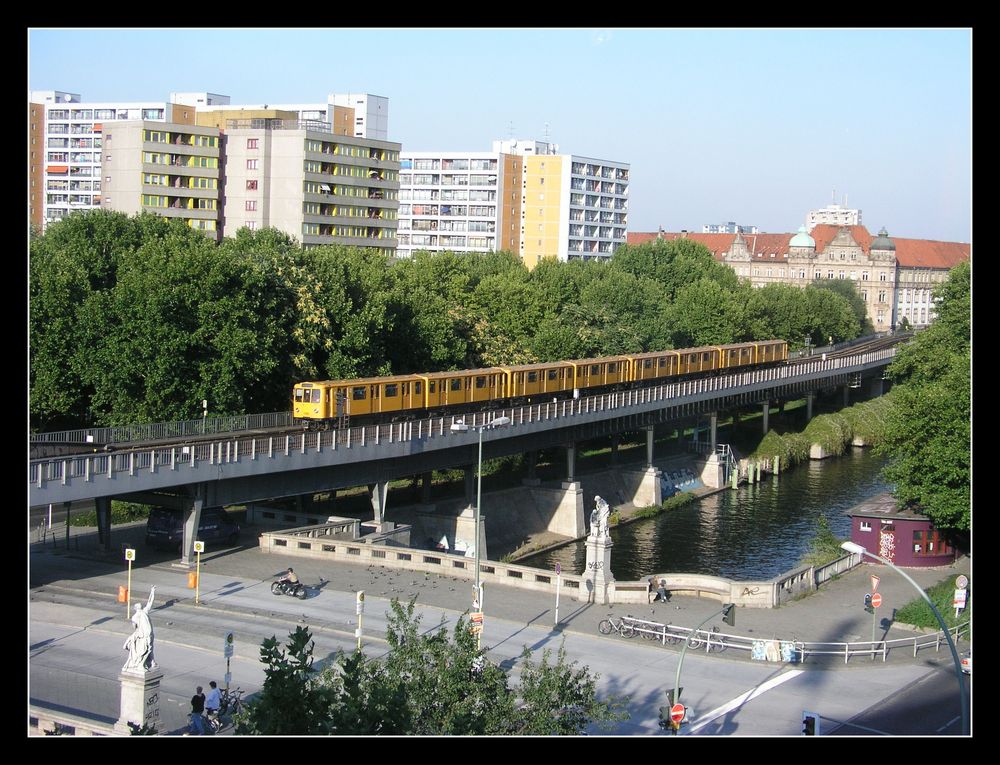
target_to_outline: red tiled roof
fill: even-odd
[[[896,246],[896,257],[901,267],[916,267],[940,269],[950,269],[962,262],[971,259],[971,245],[966,243],[928,240],[906,239],[891,237]]]
[[[950,269],[971,257],[971,245],[966,243],[902,238],[889,236],[896,246],[895,255],[900,266],[940,269]],[[638,245],[661,238],[666,241],[684,237],[705,245],[717,260],[722,260],[722,255],[730,249],[735,239],[736,234],[712,234],[665,232],[628,232],[627,240],[628,245]],[[768,258],[772,252],[781,260],[787,257],[788,245],[794,233],[763,234],[742,234],[749,250],[754,259],[759,253]],[[823,252],[844,226],[820,224],[813,228],[809,235],[815,240],[817,252]],[[863,224],[846,227],[865,254],[869,254],[874,237]]]
[[[863,225],[842,226],[827,224],[817,224],[808,234],[815,240],[817,252],[823,252],[843,227],[849,229],[854,240],[866,254],[870,252],[870,244],[874,238]]]

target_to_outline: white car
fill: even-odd
[[[972,653],[970,649],[969,651],[963,652],[960,656],[960,661],[962,672],[971,676],[972,668]]]

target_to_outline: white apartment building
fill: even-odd
[[[399,254],[407,257],[417,250],[487,251],[500,250],[515,252],[530,269],[542,259],[609,258],[626,241],[629,164],[558,153],[558,147],[543,141],[512,139],[493,141],[492,152],[406,152],[401,154]]]
[[[806,225],[807,231],[811,231],[816,225],[823,224],[838,226],[851,226],[862,225],[862,211],[858,209],[849,209],[837,204],[832,204],[817,210],[812,210],[807,214]]]
[[[408,258],[418,250],[437,251],[447,250],[458,252],[507,250],[517,252],[519,237],[521,159],[497,152],[403,152],[400,156],[400,199],[397,255]]]

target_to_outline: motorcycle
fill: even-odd
[[[284,580],[272,582],[271,589],[272,594],[277,595],[283,594],[296,597],[300,599],[305,599],[307,595],[305,586],[300,582],[292,583]]]

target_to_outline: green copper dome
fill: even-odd
[[[888,236],[886,229],[883,227],[879,232],[877,237],[871,242],[871,250],[880,250],[895,251],[896,249],[895,245],[891,239]]]
[[[815,241],[808,233],[804,225],[799,227],[799,229],[797,234],[791,238],[789,245],[791,247],[815,248]]]

